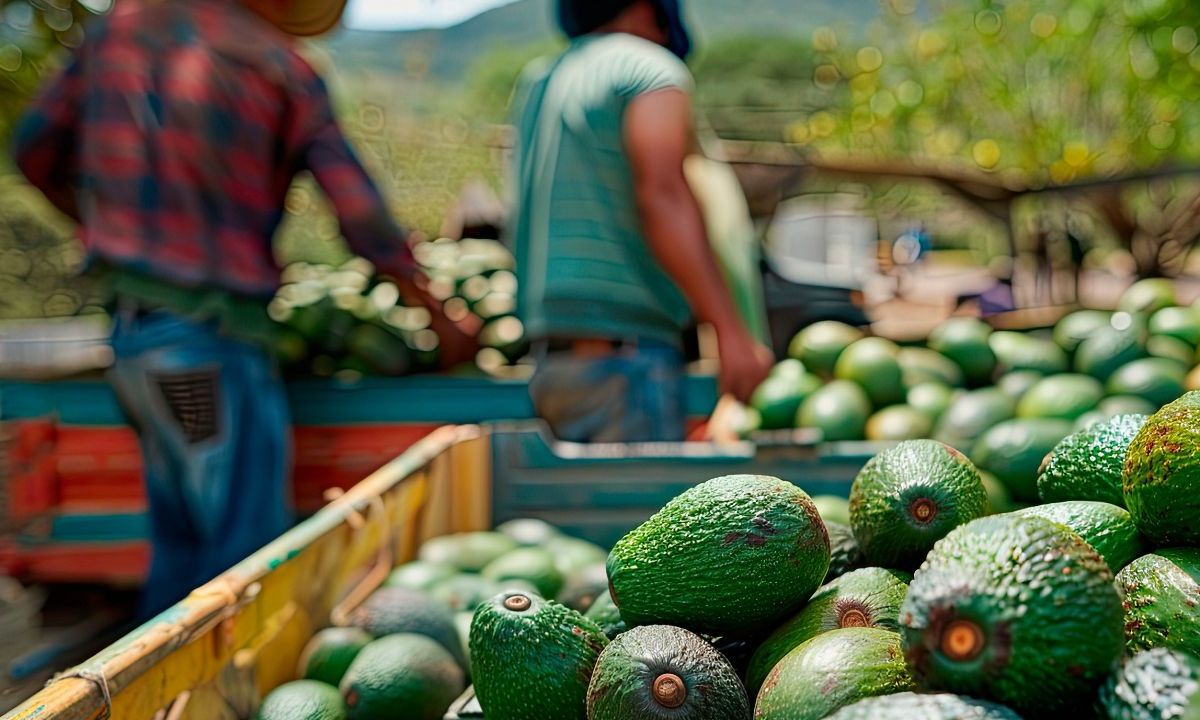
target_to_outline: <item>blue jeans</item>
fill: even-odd
[[[537,414],[548,423],[555,436],[563,441],[587,443],[638,442],[678,442],[684,440],[686,432],[683,359],[678,349],[664,344],[642,341],[635,348],[620,350],[604,357],[584,357],[568,352],[541,353],[529,388]]]
[[[165,311],[146,313],[119,312],[111,339],[116,360],[109,377],[125,410],[140,437],[150,516],[152,561],[142,600],[144,616],[160,612],[286,531],[292,522],[287,477],[290,459],[289,418],[285,391],[271,356],[261,347],[220,335],[214,323],[198,323]]]

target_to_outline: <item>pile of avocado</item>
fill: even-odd
[[[933,437],[965,451],[985,470],[993,473],[1027,471],[1052,445],[1072,431],[1120,414],[1150,414],[1188,390],[1200,390],[1200,304],[1179,308],[1171,282],[1149,279],[1136,284],[1123,296],[1117,312],[1085,310],[1066,315],[1052,330],[1025,333],[998,331],[976,318],[954,318],[937,327],[924,346],[900,346],[838,322],[820,322],[801,331],[790,344],[789,359],[779,364],[753,397],[739,431],[808,428],[819,430],[826,441],[895,441]]]
[[[431,326],[432,317],[427,308],[407,305],[397,286],[376,276],[371,262],[355,257],[338,267],[299,262],[283,270],[281,287],[267,309],[275,324],[275,351],[285,369],[293,373],[320,377],[397,376],[438,370],[440,338]],[[521,321],[516,316],[517,283],[512,254],[497,241],[471,239],[456,241],[441,239],[415,245],[414,256],[429,279],[428,292],[441,302],[446,315],[458,321],[475,315],[482,328],[479,338],[482,347],[475,364],[484,372],[495,372],[524,356],[529,348]]]
[[[1058,442],[1020,484],[1036,496],[1030,505],[997,507],[982,473],[964,453],[935,439],[904,440],[870,460],[854,480],[849,499],[812,498],[793,482],[745,474],[712,479],[683,492],[606,552],[533,519],[508,523],[495,532],[432,539],[353,615],[353,628],[325,630],[310,643],[300,667],[303,680],[284,686],[265,699],[260,719],[441,718],[470,677],[485,720],[901,720],[1087,718],[1102,720],[1200,720],[1200,392],[1190,392],[1151,415],[1122,415],[1076,431]]]
[[[542,597],[558,599],[552,612],[570,613],[591,608],[601,596],[607,597],[606,549],[566,535],[540,520],[516,520],[499,526],[495,532],[467,533],[430,539],[420,549],[416,560],[397,567],[379,589],[351,613],[349,626],[323,629],[310,640],[301,656],[296,681],[280,687],[263,700],[257,718],[265,720],[441,720],[452,703],[465,691],[472,669],[468,642],[471,623],[478,609],[503,593],[522,593],[542,604]]]

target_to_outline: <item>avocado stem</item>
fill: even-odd
[[[965,662],[977,658],[983,651],[986,639],[983,630],[977,623],[967,620],[955,620],[946,626],[943,630],[940,641],[941,652],[951,660],[957,662]]]
[[[523,612],[527,610],[531,607],[532,603],[529,597],[517,594],[505,599],[504,606],[509,610],[515,612]]]
[[[666,673],[656,678],[653,684],[652,691],[655,701],[664,707],[672,709],[682,706],[687,698],[687,689],[683,679],[674,674]]]
[[[909,511],[911,516],[918,522],[923,524],[927,524],[933,521],[938,513],[937,504],[932,500],[928,498],[919,498],[910,505]]]
[[[863,611],[856,608],[852,608],[845,611],[841,616],[839,625],[841,628],[862,627],[868,627],[870,624],[866,615]]]

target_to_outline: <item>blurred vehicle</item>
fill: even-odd
[[[764,286],[771,334],[778,357],[786,356],[787,342],[801,329],[818,321],[834,320],[857,326],[870,322],[863,307],[863,290],[868,280],[878,274],[877,250],[879,239],[878,221],[866,208],[862,197],[847,192],[800,195],[781,204],[768,228],[764,251]]]

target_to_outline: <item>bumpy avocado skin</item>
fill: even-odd
[[[846,627],[874,627],[897,632],[899,608],[905,596],[910,576],[902,572],[872,567],[851,572],[836,579],[820,588],[801,612],[775,630],[759,647],[752,658],[747,674],[747,687],[755,695],[775,665],[793,649],[819,634]]]
[[[584,614],[586,618],[596,623],[610,640],[628,629],[621,616],[620,611],[616,606],[609,593],[605,592],[597,598]]]
[[[1122,477],[1127,453],[1132,442],[1150,417],[1143,415],[1121,415],[1066,437],[1050,454],[1040,470],[1037,483],[1038,494],[1044,503],[1080,500],[1103,502],[1125,507]]]
[[[876,565],[911,570],[919,566],[935,543],[956,527],[988,514],[988,498],[978,471],[962,453],[942,443],[930,440],[906,441],[872,458],[854,480],[850,497],[851,519],[855,536],[870,562]]]
[[[1150,418],[1132,442],[1126,460],[1123,476],[1123,487],[1126,505],[1143,535],[1158,546],[1186,545],[1193,546],[1200,545],[1200,492],[1195,491],[1200,485],[1200,392],[1191,392],[1165,407]]]
[[[840,708],[867,697],[885,695],[913,689],[913,681],[905,666],[899,637],[896,633],[876,628],[845,628],[818,635],[790,652],[771,671],[758,694],[755,709],[755,720],[819,720]]]
[[[831,563],[824,582],[831,581],[854,570],[864,567],[867,560],[850,527],[836,522],[826,521],[826,527],[830,537],[831,549]]]
[[[745,689],[729,661],[701,637],[684,629],[668,626],[643,626],[622,634],[602,652],[596,665],[588,691],[587,710],[589,720],[750,720],[751,707]],[[655,700],[653,691],[655,680],[666,674],[673,674],[683,681],[686,691],[682,704],[672,708]]]
[[[1200,660],[1186,654],[1163,648],[1157,648],[1130,656],[1112,674],[1100,693],[1100,703],[1108,720],[1159,720],[1182,717],[1191,701],[1198,696],[1200,689]]]
[[[627,625],[666,624],[715,635],[733,635],[762,629],[798,610],[823,581],[830,565],[830,545],[826,528],[809,496],[793,484],[771,477],[743,475],[714,479],[689,490],[668,503],[659,513],[620,540],[610,554],[607,566],[613,597]]]
[[[1118,574],[1117,583],[1124,593],[1126,644],[1132,652],[1160,647],[1173,649],[1200,656],[1200,548],[1176,548],[1160,550],[1136,559]]]
[[[477,609],[470,631],[470,653],[476,694],[488,720],[544,720],[551,717],[563,720],[585,720],[587,689],[596,660],[608,642],[599,626],[569,608],[533,595],[509,592],[500,595]],[[528,610],[516,611],[506,607],[505,602],[514,597],[528,598]]]
[[[887,696],[868,698],[846,707],[828,716],[827,720],[1022,720],[1016,713],[1004,706],[945,693],[925,694],[906,692]]]
[[[1007,515],[979,519],[952,532],[937,545],[910,585],[900,616],[909,665],[922,688],[958,693],[1007,705],[1028,718],[1063,717],[1088,702],[1123,649],[1121,600],[1110,570],[1099,553],[1066,527],[1043,518]],[[952,659],[943,648],[952,631],[972,623],[981,630],[979,651]]]
[[[1070,501],[1036,506],[1017,511],[1018,515],[1042,517],[1065,525],[1081,537],[1103,556],[1112,571],[1116,573],[1146,551],[1144,543],[1128,512],[1122,508],[1103,502]]]

